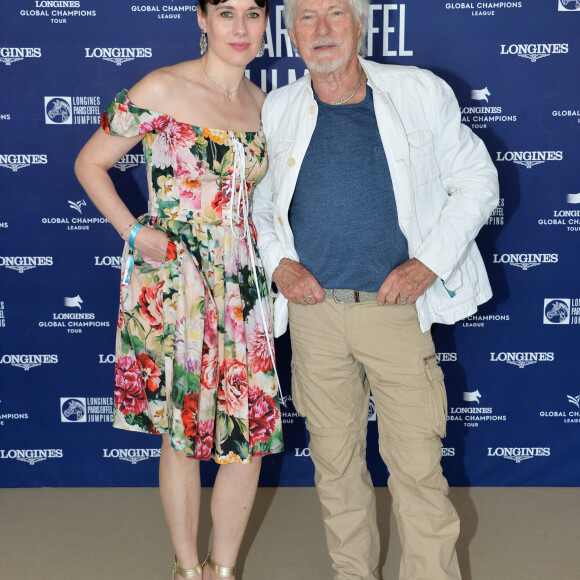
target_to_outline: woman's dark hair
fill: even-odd
[[[198,0],[198,5],[204,15],[206,13],[207,5],[210,4],[214,6],[227,2],[227,0]],[[254,0],[256,5],[261,8],[265,8],[265,12],[266,18],[269,14],[269,9],[268,0]]]

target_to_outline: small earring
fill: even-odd
[[[207,37],[206,32],[202,29],[199,44],[200,48],[200,52],[201,56],[203,56],[207,50],[208,45],[207,44]]]
[[[265,51],[265,39],[263,36],[260,49],[258,53],[258,56],[261,57],[264,55]]]

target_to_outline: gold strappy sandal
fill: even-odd
[[[235,566],[231,567],[222,566],[213,561],[211,557],[211,553],[209,553],[203,565],[207,564],[218,576],[223,578],[234,577],[236,570]]]
[[[201,577],[202,571],[202,566],[203,565],[199,564],[193,568],[189,569],[185,569],[180,567],[177,563],[177,559],[175,557],[175,561],[173,565],[173,575],[172,580],[175,580],[177,573],[184,578],[196,578]]]

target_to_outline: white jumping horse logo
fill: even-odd
[[[484,100],[488,103],[488,98],[491,94],[488,90],[487,86],[486,88],[471,91],[471,99],[474,100]]]

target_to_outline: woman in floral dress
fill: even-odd
[[[116,349],[114,426],[128,430],[162,434],[160,485],[163,506],[176,555],[173,578],[235,578],[234,566],[256,491],[262,455],[283,451],[278,385],[274,361],[269,290],[255,244],[256,236],[249,214],[249,201],[253,187],[264,176],[267,166],[265,139],[260,129],[260,111],[265,95],[244,76],[245,67],[261,48],[267,19],[266,0],[201,0],[197,18],[202,31],[202,58],[152,72],[128,91],[122,90],[103,113],[100,128],[81,151],[75,165],[76,174],[91,200],[127,242],[124,253]],[[107,171],[141,140],[146,161],[149,196],[148,212],[136,219],[119,197]],[[212,494],[213,536],[211,554],[202,566],[196,548],[200,495],[199,459],[221,463]]]

